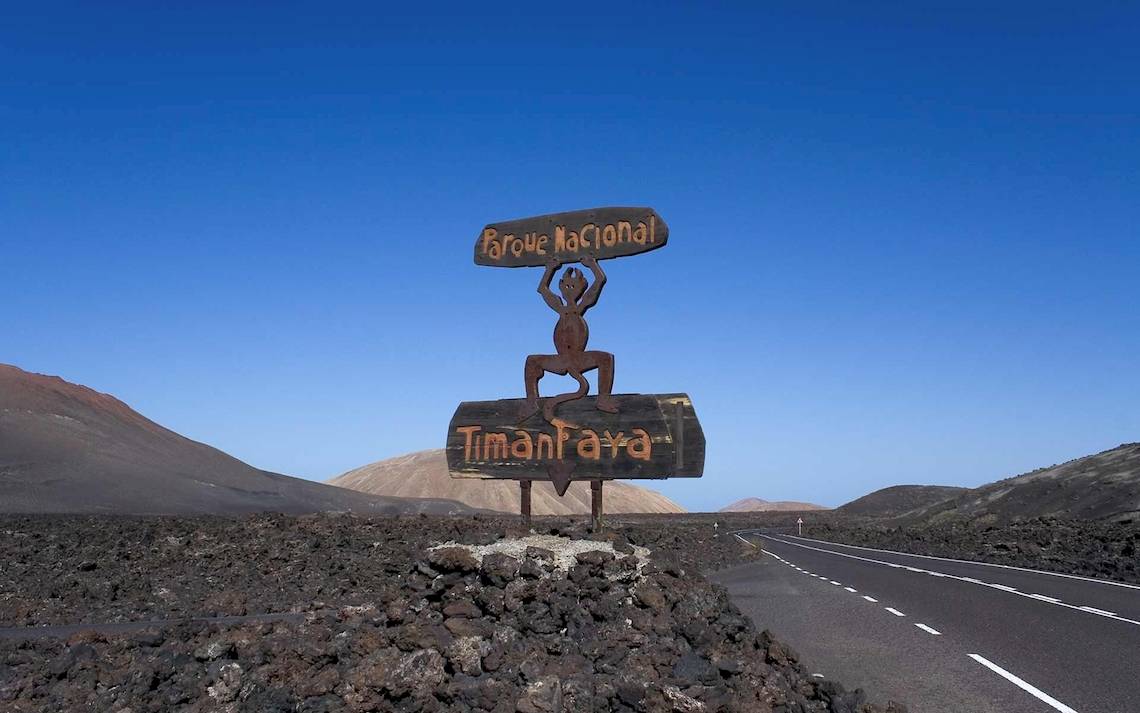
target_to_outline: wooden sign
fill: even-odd
[[[668,226],[651,207],[601,207],[487,224],[477,237],[474,251],[475,263],[480,265],[508,267],[544,266],[554,261],[560,264],[580,261],[583,256],[590,255],[599,260],[638,254],[663,247],[668,240]]]
[[[451,420],[446,448],[450,476],[492,479],[551,480],[561,495],[572,480],[634,479],[702,476],[705,453],[705,437],[687,394],[644,395],[624,394],[612,396],[618,408],[616,414],[597,410],[597,397],[586,397],[563,404],[553,424],[536,414],[519,423],[524,399],[461,403]]]
[[[562,496],[574,479],[591,481],[591,511],[595,527],[602,525],[602,487],[605,480],[702,476],[706,441],[690,400],[686,394],[645,395],[612,393],[615,361],[611,352],[588,348],[589,329],[584,315],[597,303],[607,278],[598,260],[634,255],[663,247],[668,241],[668,226],[651,207],[603,207],[487,224],[475,240],[474,263],[499,267],[544,267],[537,289],[546,305],[559,316],[553,332],[554,353],[529,354],[520,366],[525,398],[461,403],[450,422],[446,450],[450,477],[518,480],[520,484],[520,512],[527,523],[531,514],[531,482],[548,480]],[[574,378],[577,390],[543,397],[538,384],[547,373]],[[597,396],[587,397],[590,385],[584,374],[597,370]],[[553,286],[557,272],[561,272],[556,291]]]

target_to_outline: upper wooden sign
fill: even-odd
[[[543,266],[553,261],[560,263],[577,262],[585,255],[591,255],[598,260],[632,255],[660,248],[667,243],[669,227],[651,207],[601,207],[487,224],[477,238],[474,251],[475,263],[480,265],[507,267]]]

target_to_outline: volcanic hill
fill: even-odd
[[[976,518],[983,517],[1002,522],[1023,518],[1048,517],[1084,520],[1140,515],[1140,443],[1127,443],[1105,451],[988,484],[959,494],[954,499],[932,505],[921,512],[921,517],[934,521],[958,517]]]
[[[332,510],[384,514],[425,511],[435,513],[469,512],[469,508],[454,502],[377,497],[259,470],[214,448],[186,438],[147,419],[116,398],[56,377],[30,373],[12,366],[0,365],[0,513],[39,513],[224,514],[267,511],[299,513]]]
[[[781,511],[816,511],[830,509],[823,506],[810,503],[794,501],[769,501],[754,497],[748,497],[736,501],[722,508],[718,512],[758,512]]]
[[[355,469],[328,480],[329,484],[373,494],[409,498],[444,498],[459,501],[471,507],[506,512],[519,512],[519,487],[517,482],[450,478],[445,454],[442,448],[412,453],[376,462]],[[604,511],[608,513],[685,513],[681,506],[656,491],[619,481],[610,481],[604,485]],[[589,514],[591,489],[586,482],[573,482],[564,497],[558,497],[550,483],[536,481],[532,487],[532,514],[537,515]]]
[[[898,517],[914,511],[921,511],[933,505],[947,501],[960,494],[967,492],[968,488],[949,486],[923,485],[897,485],[877,490],[847,503],[836,509],[838,513],[868,517]]]

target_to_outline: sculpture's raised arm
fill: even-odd
[[[590,255],[586,255],[581,260],[582,265],[590,269],[593,274],[594,280],[583,296],[580,304],[582,312],[593,306],[597,301],[606,282],[606,275],[594,257]]]
[[[556,271],[560,267],[560,263],[552,259],[547,261],[546,268],[537,290],[547,304],[555,311],[560,312],[563,307],[563,303],[561,299],[551,291],[550,284]]]

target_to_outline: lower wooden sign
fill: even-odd
[[[450,422],[446,451],[450,476],[458,478],[549,480],[561,496],[573,480],[650,479],[702,476],[705,453],[705,437],[690,400],[686,394],[640,395],[614,395],[618,412],[610,413],[596,409],[596,397],[586,397],[562,404],[553,422],[545,421],[541,412],[519,421],[520,413],[527,412],[524,398],[461,403]]]

